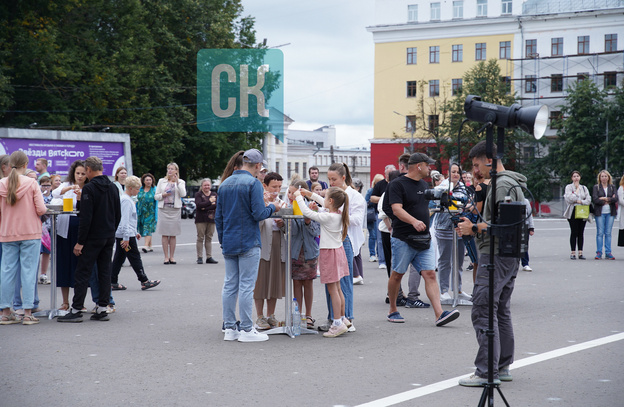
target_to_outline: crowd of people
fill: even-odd
[[[195,219],[197,263],[218,264],[212,254],[212,239],[216,230],[225,262],[225,275],[222,295],[224,340],[228,341],[253,342],[269,340],[265,331],[281,324],[275,313],[277,301],[286,295],[285,266],[290,261],[294,296],[299,300],[303,326],[322,331],[324,337],[333,338],[355,331],[354,285],[364,284],[361,249],[366,244],[364,230],[368,230],[369,259],[388,271],[386,319],[393,324],[406,322],[398,307],[433,309],[436,326],[443,326],[460,317],[457,309],[443,310],[441,305],[450,303],[451,293],[472,307],[472,319],[479,346],[475,374],[459,382],[466,386],[483,386],[487,376],[487,280],[490,244],[488,227],[492,220],[489,201],[502,202],[507,194],[527,205],[528,235],[533,235],[531,205],[525,198],[526,178],[497,162],[498,186],[494,197],[489,187],[491,159],[487,157],[484,141],[471,149],[472,170],[464,172],[458,163],[450,163],[447,176],[431,168],[436,162],[424,153],[402,154],[396,164],[388,163],[383,174],[374,175],[370,189],[363,196],[361,180],[353,179],[345,163],[332,163],[326,174],[328,182],[320,180],[319,168],[310,167],[308,181],[294,176],[286,185],[280,174],[270,171],[261,153],[254,149],[236,152],[224,170],[218,192],[213,191],[211,179],[203,179],[194,197],[198,211]],[[46,205],[70,201],[74,210],[57,216],[56,283],[62,294],[60,322],[82,322],[88,287],[94,303],[91,320],[106,321],[116,309],[112,292],[128,289],[119,282],[119,271],[127,258],[143,291],[160,285],[160,281],[148,279],[140,255],[152,252],[152,234],[161,234],[165,265],[175,265],[176,238],[181,234],[181,206],[187,191],[176,163],[169,163],[163,179],[146,172],[141,178],[129,175],[126,167],[117,167],[113,182],[104,173],[101,159],[93,157],[71,163],[65,180],[48,173],[46,159],[37,159],[34,171],[28,169],[28,157],[19,150],[10,155],[0,156],[0,240],[2,244],[0,282],[1,325],[39,323],[33,312],[40,311],[37,284],[49,284],[48,269],[51,248],[50,223]],[[584,230],[587,222],[596,221],[596,259],[614,259],[611,246],[611,229],[618,213],[624,206],[624,175],[616,187],[609,171],[601,170],[591,191],[581,183],[581,173],[574,171],[565,190],[565,216],[570,226],[571,260],[583,260]],[[498,317],[495,328],[495,380],[511,380],[509,366],[513,361],[514,340],[510,304],[517,270],[531,271],[527,249],[521,259],[494,255],[495,299]],[[317,324],[313,316],[313,282],[317,277],[325,285],[327,319]],[[285,221],[274,215],[287,206],[304,216],[291,222],[291,258],[287,258]],[[474,285],[472,295],[462,291],[463,262],[467,255]],[[450,193],[450,204],[440,206],[426,196],[431,188]],[[457,258],[458,286],[453,287],[451,258]],[[618,246],[624,246],[624,216],[620,216]],[[409,271],[408,291],[401,288],[402,276]],[[420,284],[423,280],[428,302],[421,300]]]

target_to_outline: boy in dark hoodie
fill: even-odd
[[[109,303],[111,291],[111,260],[116,231],[121,219],[120,199],[118,189],[103,173],[103,163],[98,157],[90,157],[85,160],[86,175],[90,182],[86,184],[78,195],[78,208],[80,212],[80,219],[78,241],[74,248],[74,253],[78,258],[75,275],[74,297],[70,312],[66,315],[58,318],[58,322],[82,322],[82,311],[92,270],[97,261],[99,288],[98,306],[91,320],[105,321],[109,319],[106,308]]]

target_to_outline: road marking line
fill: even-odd
[[[510,370],[516,369],[585,350],[604,345],[617,341],[624,340],[624,333],[617,334],[562,348],[529,357],[516,361],[510,366]],[[416,389],[411,390],[359,405],[356,407],[385,407],[390,406],[411,400],[454,387],[458,385],[458,380],[469,375],[463,375]]]

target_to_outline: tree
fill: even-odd
[[[501,75],[500,68],[496,59],[492,59],[486,62],[482,61],[466,72],[462,79],[462,88],[441,108],[449,117],[440,125],[440,135],[445,139],[443,154],[445,158],[457,157],[457,137],[460,125],[465,117],[464,110],[464,101],[468,95],[474,95],[481,96],[482,101],[498,105],[509,106],[515,102],[515,98],[510,89],[510,84]],[[483,127],[483,123],[468,122],[462,129],[460,150],[461,154],[461,163],[463,168],[472,168],[472,164],[468,160],[468,153],[475,144],[484,138],[484,134],[477,134],[478,130]],[[506,131],[505,158],[506,167],[514,169],[516,158],[516,147],[519,136],[511,130]]]
[[[552,166],[556,175],[567,179],[573,170],[578,170],[582,175],[582,182],[591,187],[595,182],[596,177],[599,171],[604,168],[605,155],[609,148],[606,142],[606,123],[608,108],[606,93],[602,90],[591,80],[581,80],[574,83],[569,87],[565,105],[561,106],[562,117],[556,139],[552,143],[549,155]]]
[[[259,147],[263,133],[200,133],[195,124],[196,95],[196,54],[202,48],[232,48],[255,47],[255,35],[252,17],[242,17],[241,0],[96,0],[85,2],[70,0],[0,2],[0,126],[25,127],[36,121],[39,128],[96,131],[109,126],[113,132],[130,132],[135,175],[150,171],[157,176],[164,173],[167,162],[177,161],[183,178],[214,177],[220,174],[230,156],[239,149]]]
[[[608,142],[606,150],[608,169],[613,176],[621,176],[624,172],[624,84],[623,80],[619,86],[609,91],[607,116],[608,124]],[[619,180],[615,183],[619,185]]]

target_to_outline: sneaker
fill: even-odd
[[[101,321],[109,321],[110,319],[109,314],[106,309],[102,309],[104,310],[94,313],[90,318],[90,320]]]
[[[398,307],[402,307],[405,306],[407,302],[407,298],[405,297],[400,297],[402,298],[397,298],[396,302],[396,306]]]
[[[475,266],[471,263],[467,268],[467,271],[473,271],[474,267]]]
[[[440,295],[440,300],[441,304],[452,304],[453,300],[453,299],[449,293],[447,292],[444,293]]]
[[[237,329],[232,329],[228,328],[224,330],[224,340],[227,341],[235,341],[239,339],[240,333]]]
[[[525,266],[521,269],[526,272],[531,272],[534,270],[528,265]]]
[[[327,332],[324,333],[323,336],[329,338],[333,338],[341,335],[349,331],[346,325],[345,325],[342,321],[340,325],[332,325]]]
[[[354,325],[352,323],[348,318],[344,317],[343,316],[342,321],[347,327],[348,328],[349,328]]]
[[[317,328],[319,331],[328,332],[332,325],[332,321],[331,320],[327,320],[324,324],[318,325],[318,328]]]
[[[382,263],[380,263],[378,267],[380,269],[386,269],[386,264]]]
[[[405,321],[403,317],[401,316],[399,312],[393,312],[387,316],[387,320],[390,322],[397,323],[404,323]]]
[[[116,311],[115,304],[109,304],[106,308],[106,312],[110,314],[110,313],[114,313]]]
[[[46,274],[41,274],[39,277],[39,281],[38,279],[39,284],[50,284],[48,277]]]
[[[605,253],[605,259],[610,260],[615,260],[615,258],[611,253],[607,253],[606,255]]]
[[[481,387],[487,384],[487,378],[483,378],[476,375],[477,374],[473,374],[467,378],[463,378],[459,380],[459,385],[469,387]],[[498,385],[502,384],[500,379],[494,379],[494,384]]]
[[[363,277],[359,276],[353,279],[353,284],[356,285],[363,285]]]
[[[350,321],[350,326],[348,326],[348,332],[355,332],[356,330],[355,326],[353,322],[354,321]]]
[[[602,253],[600,252],[596,252],[595,260],[601,260],[602,257]]]
[[[579,260],[586,260],[586,257],[584,255],[580,254],[578,257]]]
[[[271,328],[274,328],[279,326],[279,321],[276,319],[274,313],[267,318],[267,321]]]
[[[82,316],[82,312],[79,312],[75,313],[71,311],[66,314],[67,315],[61,316],[60,315],[57,319],[58,322],[67,322],[78,323],[83,321]]]
[[[260,315],[257,319],[255,325],[256,329],[264,330],[272,328],[270,327],[272,326],[268,323],[267,318],[263,317],[265,316]]]
[[[508,382],[512,381],[512,376],[510,373],[509,366],[507,366],[499,368],[499,377],[500,381],[503,381]]]
[[[460,292],[458,295],[458,299],[468,301],[472,301],[472,299],[471,295],[463,292]]]
[[[458,310],[455,309],[451,311],[443,311],[443,312],[437,320],[436,322],[436,326],[440,327],[445,325],[453,321],[458,318],[460,314]]]
[[[570,259],[572,260],[576,260],[576,258],[577,260],[576,255],[570,255]],[[580,255],[579,258],[581,257]]]
[[[238,342],[256,342],[267,341],[269,338],[268,334],[260,333],[255,329],[253,327],[249,332],[245,331],[240,331],[240,333],[238,338]]]
[[[374,256],[370,256],[369,261],[370,262],[377,262],[377,260],[378,260],[376,256],[372,255]]]
[[[216,264],[219,262],[217,261],[211,257],[210,257],[208,258],[207,258],[205,262],[207,263],[205,264]]]
[[[419,299],[414,300],[414,301],[407,299],[405,306],[407,308],[429,308],[431,304],[425,303]]]

